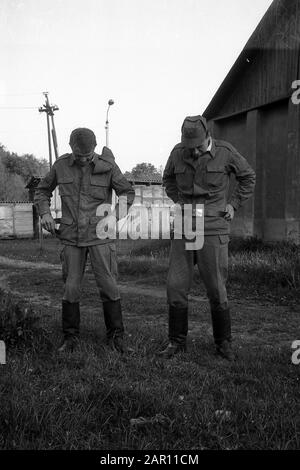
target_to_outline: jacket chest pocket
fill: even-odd
[[[94,198],[99,200],[103,200],[106,199],[110,185],[110,182],[109,173],[105,173],[101,174],[92,174],[90,177],[90,181],[89,194]]]
[[[60,177],[58,180],[59,192],[60,196],[72,196],[72,195],[74,192],[74,184],[73,186],[74,181],[73,177],[69,176],[64,176],[66,177]]]
[[[206,170],[206,182],[209,188],[210,187],[215,188],[219,187],[223,185],[225,180],[226,174],[224,167],[207,167]]]
[[[188,167],[181,166],[177,166],[179,167],[175,167],[174,172],[176,178],[176,182],[179,189],[183,190],[185,189],[189,189],[193,184],[193,173],[186,168]]]

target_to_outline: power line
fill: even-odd
[[[0,106],[0,109],[17,109],[15,110],[22,109],[38,109],[38,107],[4,107]]]
[[[6,134],[13,133],[14,135],[21,134],[40,134],[40,130],[26,130],[22,131],[18,130],[16,133],[15,129],[5,130],[0,129],[0,134]]]
[[[0,96],[23,96],[27,95],[25,96],[34,95],[40,95],[43,93],[41,92],[30,92],[26,93],[0,93]]]

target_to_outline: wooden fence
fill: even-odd
[[[28,202],[0,202],[0,238],[32,238],[34,234],[33,221],[33,204]]]

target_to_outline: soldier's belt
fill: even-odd
[[[218,211],[206,208],[204,208],[204,216],[207,217],[224,217],[226,213],[226,211]],[[193,209],[192,212],[192,216],[195,217],[199,216],[203,216],[203,211],[200,209]]]

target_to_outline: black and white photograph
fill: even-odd
[[[203,465],[205,456],[258,451],[300,451],[300,0],[1,0],[0,5],[0,348],[0,457],[41,455],[91,466],[118,465],[133,468],[142,465]]]

